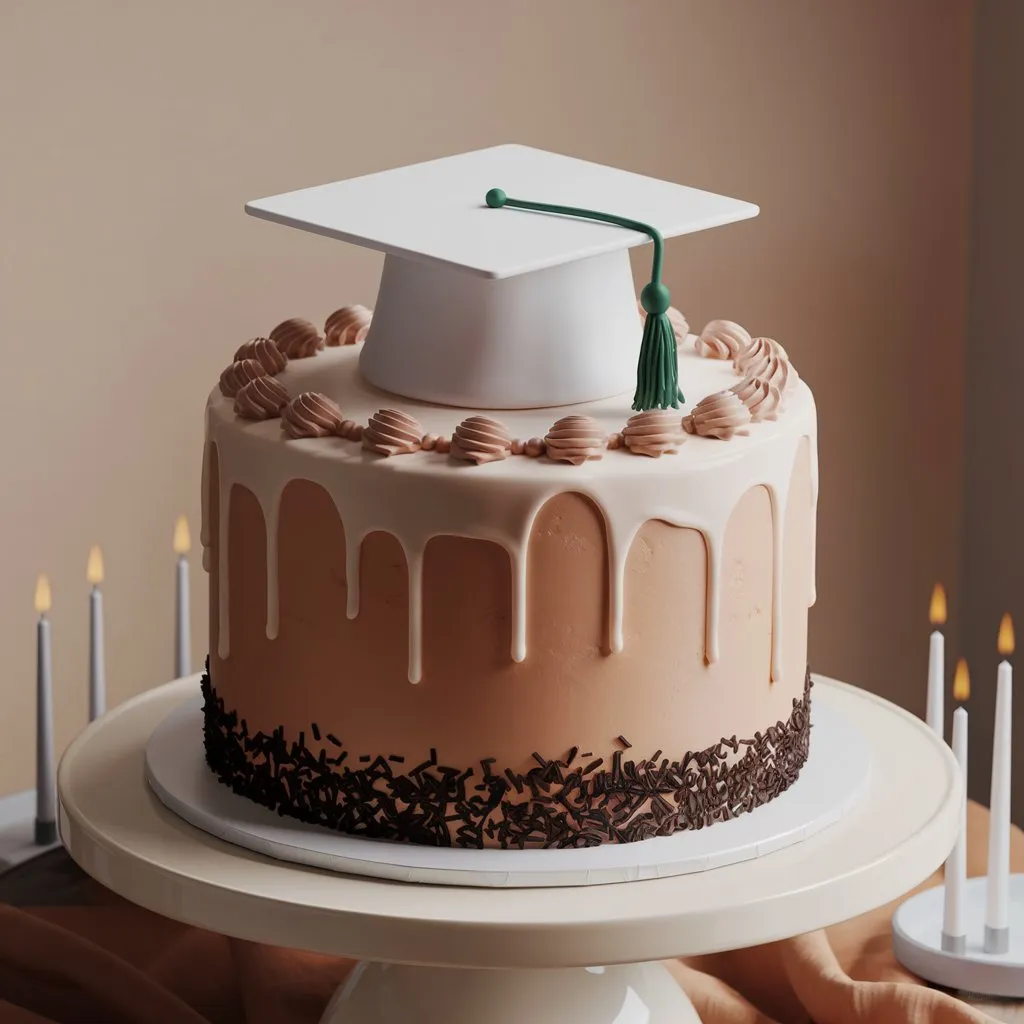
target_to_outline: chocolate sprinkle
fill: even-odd
[[[334,756],[287,739],[282,728],[250,735],[236,712],[227,709],[212,685],[207,669],[203,677],[205,759],[220,781],[239,794],[278,813],[352,835],[435,846],[523,848],[570,848],[638,841],[729,820],[774,798],[796,780],[809,752],[811,680],[808,673],[802,699],[794,699],[790,717],[754,734],[754,739],[723,738],[718,744],[674,761],[657,754],[649,759],[624,761],[621,751],[614,752],[610,771],[600,757],[574,769],[575,747],[564,760],[545,760],[538,752],[531,755],[537,765],[524,772],[492,770],[493,758],[482,759],[479,769],[442,766],[434,749],[429,760],[397,775],[389,763],[405,763],[401,756],[358,756],[359,768],[343,766],[350,753],[340,748]],[[329,732],[325,738],[336,749],[343,745]]]
[[[632,745],[624,736],[620,734],[617,738],[619,743],[625,748],[628,749],[632,747]]]

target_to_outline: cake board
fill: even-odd
[[[580,1024],[690,1024],[699,1018],[660,960],[749,946],[784,938],[848,919],[898,897],[932,873],[954,842],[963,790],[952,753],[922,722],[888,702],[842,683],[819,678],[815,697],[849,719],[869,742],[873,768],[868,788],[858,805],[836,824],[792,847],[713,871],[587,888],[461,888],[356,877],[288,864],[240,849],[192,827],[162,805],[144,780],[144,750],[154,728],[194,693],[195,680],[173,682],[130,700],[88,727],[66,752],[58,772],[60,835],[81,868],[114,892],[158,914],[239,938],[363,960],[340,990],[322,1020],[327,1024],[387,1024],[414,1019],[430,1024],[550,1024],[567,1020]]]
[[[146,745],[146,778],[165,806],[207,833],[262,855],[328,870],[415,883],[471,886],[546,887],[611,884],[709,870],[766,855],[803,840],[836,822],[858,804],[870,781],[871,755],[867,740],[831,706],[827,690],[822,700],[813,700],[810,754],[798,780],[787,791],[760,808],[702,830],[682,832],[637,843],[604,845],[583,849],[478,850],[428,847],[358,838],[282,816],[235,793],[217,781],[204,760],[202,698],[198,695],[178,707],[157,726]]]

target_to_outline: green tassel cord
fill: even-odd
[[[678,385],[678,367],[675,336],[667,314],[671,303],[670,292],[661,280],[664,246],[664,241],[660,232],[652,226],[632,219],[580,208],[510,198],[498,187],[486,192],[485,201],[489,208],[510,207],[530,211],[555,214],[607,223],[647,234],[653,242],[654,252],[651,280],[641,291],[640,302],[647,315],[644,326],[637,371],[637,381],[632,408],[637,411],[678,408],[684,399]]]

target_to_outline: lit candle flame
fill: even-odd
[[[1004,657],[1008,657],[1014,653],[1015,645],[1014,629],[1012,619],[1009,613],[1005,613],[1001,620],[998,635],[997,645],[998,653]]]
[[[51,607],[51,593],[50,584],[48,578],[45,574],[40,574],[37,580],[34,603],[36,612],[41,615],[49,611]]]
[[[929,621],[934,626],[940,626],[945,624],[947,620],[947,603],[945,590],[941,583],[936,583],[932,593],[929,611]]]
[[[191,545],[190,534],[187,518],[182,514],[177,520],[175,526],[173,545],[175,553],[180,556],[189,553]]]
[[[88,559],[87,570],[87,581],[94,586],[103,582],[104,576],[104,567],[101,549],[98,545],[94,545],[90,550]]]
[[[960,658],[956,665],[953,684],[953,695],[955,700],[962,702],[968,701],[970,694],[970,676],[967,662],[965,658]]]

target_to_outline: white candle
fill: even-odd
[[[187,555],[190,549],[190,538],[187,520],[184,516],[180,516],[176,523],[174,535],[174,550],[177,555],[175,637],[175,676],[179,678],[191,674],[191,663],[189,573]]]
[[[56,841],[55,808],[56,793],[53,751],[53,724],[51,628],[47,614],[51,605],[50,585],[46,576],[42,574],[37,581],[35,607],[39,617],[37,628],[37,722],[36,751],[36,802],[35,841],[37,845],[48,845]]]
[[[89,600],[90,616],[89,679],[89,717],[91,722],[105,713],[106,698],[103,601],[100,585],[103,580],[103,565],[101,549],[95,545],[90,551],[87,569],[87,578],[92,587]]]
[[[967,737],[968,713],[962,706],[954,712],[952,742],[953,750],[962,775],[963,792],[959,813],[958,832],[955,844],[946,862],[942,937],[942,950],[959,954],[964,952],[966,941],[966,879]]]
[[[930,636],[926,720],[928,725],[940,738],[944,737],[944,635],[936,629]]]
[[[988,953],[1007,953],[1009,946],[1010,810],[1012,749],[1012,667],[1005,657],[998,667],[993,747],[989,834],[987,889],[984,948]],[[1008,657],[1013,651],[1013,627],[1009,615],[1005,615],[999,630],[999,653]]]
[[[944,634],[936,627],[930,635],[927,685],[926,722],[938,736],[944,737]],[[945,624],[947,616],[945,592],[941,584],[936,584],[933,590],[929,612],[929,618],[932,625],[938,627]]]

